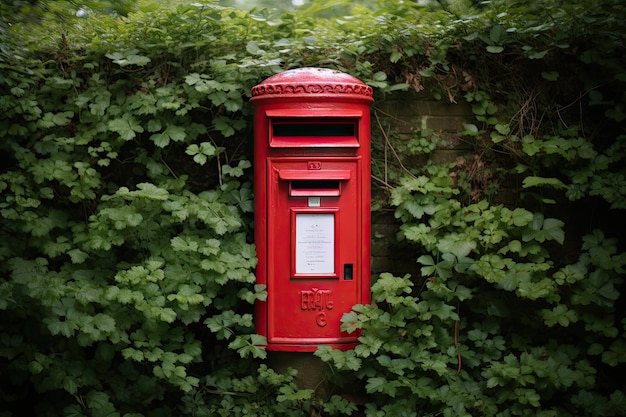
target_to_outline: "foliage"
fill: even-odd
[[[333,365],[338,372],[351,372],[363,382],[369,400],[363,411],[368,416],[482,415],[601,416],[621,415],[626,397],[623,384],[618,382],[625,363],[618,353],[623,348],[626,319],[621,308],[626,256],[618,227],[623,207],[623,140],[624,70],[622,54],[615,54],[615,39],[625,39],[624,22],[605,15],[617,16],[624,8],[616,2],[597,2],[583,20],[579,4],[549,10],[551,21],[524,2],[493,3],[479,15],[451,21],[425,60],[405,59],[404,45],[390,48],[391,70],[405,78],[416,91],[427,90],[452,102],[462,99],[470,105],[476,121],[466,125],[463,134],[472,151],[450,163],[414,165],[406,154],[432,155],[439,140],[423,129],[405,143],[384,133],[386,144],[398,144],[396,172],[387,174],[384,184],[401,225],[398,237],[416,249],[416,260],[421,266],[419,279],[382,274],[372,288],[374,305],[358,305],[343,318],[343,331],[361,331],[360,345],[349,354],[320,347],[316,354]],[[521,192],[520,200],[498,201],[498,190]],[[579,228],[564,221],[581,221],[589,210],[600,213]],[[412,56],[417,42],[406,42]],[[577,206],[579,217],[566,212]],[[386,169],[395,162],[385,159]]]
[[[584,237],[580,257],[576,263],[556,265],[547,249],[549,241],[564,242],[563,222],[521,208],[511,209],[485,201],[461,206],[446,167],[429,167],[429,175],[405,179],[391,194],[403,222],[401,235],[427,252],[418,258],[424,279],[418,289],[408,274],[402,278],[383,273],[372,287],[374,305],[359,305],[342,319],[342,329],[351,332],[361,329],[360,344],[352,355],[320,349],[317,354],[341,370],[352,369],[365,383],[365,388],[371,399],[366,415],[430,415],[440,412],[444,415],[620,415],[626,398],[621,389],[610,382],[618,378],[613,369],[624,365],[617,352],[623,347],[624,320],[617,303],[626,263],[626,254],[618,252],[616,239],[607,239],[600,230]]]
[[[45,414],[62,409],[71,416],[137,412],[166,414],[172,400],[200,385],[200,376],[212,371],[202,358],[222,356],[229,346],[243,357],[264,357],[248,306],[265,293],[254,284],[255,251],[250,239],[251,185],[243,174],[250,166],[238,146],[224,139],[243,127],[242,113],[245,76],[225,70],[226,63],[200,56],[200,47],[181,46],[177,51],[164,44],[163,32],[148,32],[143,40],[152,47],[139,51],[130,40],[140,27],[157,27],[155,21],[171,19],[169,29],[182,31],[171,34],[178,44],[186,30],[211,33],[223,10],[207,8],[204,27],[195,27],[201,18],[196,7],[185,6],[176,13],[164,9],[135,15],[134,27],[104,15],[92,17],[90,34],[78,18],[64,35],[42,37],[40,48],[3,56],[2,99],[3,172],[0,178],[2,225],[2,286],[0,306],[3,311],[2,336],[3,375],[14,375],[2,383],[2,403],[12,402],[14,411]],[[228,72],[215,81],[205,73]],[[33,41],[15,42],[16,49]],[[109,34],[119,37],[109,43]]]
[[[479,415],[618,416],[626,404],[623,385],[616,382],[624,369],[623,279],[626,260],[616,221],[623,212],[625,141],[624,6],[618,1],[532,3],[521,1],[415,3],[398,1],[356,3],[317,0],[292,11],[261,9],[241,11],[207,2],[138,2],[125,18],[96,9],[77,17],[73,2],[54,4],[55,18],[2,20],[0,52],[1,215],[0,364],[0,401],[8,405],[1,415],[136,416],[204,415]],[[349,353],[322,348],[316,354],[334,367],[335,376],[363,380],[363,406],[337,394],[321,400],[310,390],[297,389],[293,372],[282,376],[258,363],[266,354],[261,336],[255,335],[251,304],[267,295],[254,279],[255,253],[252,243],[248,91],[254,85],[275,72],[299,66],[329,66],[352,74],[376,88],[377,101],[413,98],[426,92],[437,100],[468,103],[476,119],[461,133],[473,152],[448,164],[410,164],[404,156],[425,159],[446,142],[440,133],[423,130],[410,139],[384,189],[401,225],[399,235],[412,249],[421,267],[421,277],[381,275],[372,288],[375,304],[357,306],[342,319],[345,331],[361,330],[360,345]],[[522,194],[518,201],[498,202],[499,191],[509,189]],[[567,212],[600,213],[584,222]]]

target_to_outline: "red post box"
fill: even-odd
[[[341,349],[352,349],[357,343],[357,335],[340,331],[340,318],[356,304],[370,302],[370,107],[373,101],[371,88],[352,76],[336,71],[317,68],[303,68],[288,71],[272,76],[253,88],[251,102],[254,107],[254,137],[255,242],[258,256],[257,283],[266,284],[268,295],[266,302],[257,302],[255,319],[258,333],[267,337],[267,350],[300,352],[315,351],[318,345],[325,344]]]

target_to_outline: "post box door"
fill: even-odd
[[[360,210],[361,187],[359,179],[360,160],[356,158],[339,160],[325,159],[310,160],[301,158],[296,160],[275,158],[268,161],[268,246],[268,301],[268,344],[315,345],[325,343],[355,343],[355,336],[342,333],[339,328],[342,315],[351,310],[352,306],[360,302],[361,286],[361,230],[362,214]]]

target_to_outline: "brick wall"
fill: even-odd
[[[415,276],[419,275],[419,266],[416,261],[420,254],[397,240],[396,236],[400,224],[393,216],[393,208],[385,207],[379,208],[380,202],[384,200],[386,193],[384,183],[393,183],[391,166],[401,169],[401,164],[407,167],[425,163],[425,158],[407,156],[403,150],[406,146],[406,142],[420,133],[423,129],[428,129],[443,140],[441,145],[429,156],[432,161],[438,163],[453,162],[460,155],[466,154],[473,147],[466,140],[462,139],[460,133],[463,129],[463,125],[474,119],[471,110],[467,103],[449,104],[426,100],[394,101],[377,103],[375,113],[372,118],[372,149],[373,157],[372,168],[373,182],[372,243],[372,271],[374,278],[383,271],[402,275],[408,272]]]

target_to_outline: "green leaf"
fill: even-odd
[[[459,236],[451,235],[440,240],[436,247],[443,253],[452,253],[459,260],[468,256],[477,246],[476,242],[472,240],[465,240],[458,237]]]
[[[463,127],[463,134],[471,136],[476,136],[479,132],[479,131],[478,127],[474,124],[464,124]]]
[[[157,133],[150,136],[151,140],[159,147],[163,148],[167,146],[170,142],[170,140],[177,142],[183,141],[186,137],[186,133],[184,128],[180,126],[169,125],[162,133]]]
[[[543,226],[543,230],[545,234],[548,239],[553,240],[559,243],[559,244],[563,244],[565,239],[564,222],[558,219],[548,218],[544,220]]]
[[[228,348],[236,350],[242,358],[246,358],[250,356],[263,359],[267,357],[267,353],[264,347],[267,342],[266,338],[256,334],[250,335],[242,335],[236,336],[234,340],[228,345]]]
[[[502,42],[506,37],[506,32],[505,28],[501,25],[497,24],[492,27],[490,31],[489,38],[494,44],[498,44]]]
[[[104,55],[115,63],[123,67],[130,65],[134,65],[143,66],[152,61],[150,58],[146,56],[138,55],[138,50],[134,49],[124,52],[115,52]]]
[[[68,406],[63,409],[63,416],[68,417],[87,417],[83,412],[83,411],[80,405],[76,404],[77,405],[72,405]]]
[[[342,331],[349,333],[354,333],[358,329],[362,327],[362,325],[359,320],[358,314],[354,310],[344,314],[341,319],[341,323],[342,323],[341,327]]]
[[[559,78],[559,74],[557,71],[553,71],[547,72],[545,71],[541,73],[541,74],[543,78],[549,81],[555,81]]]
[[[421,69],[417,72],[422,76],[428,78],[428,77],[432,77],[435,75],[435,71],[431,68],[425,68]]]
[[[110,333],[116,330],[116,322],[114,318],[106,314],[100,313],[93,317],[93,325],[100,331],[104,333]]]
[[[130,347],[122,350],[122,356],[126,359],[130,359],[137,362],[142,362],[144,359],[144,355],[142,351],[137,349],[131,348]]]
[[[610,366],[615,367],[626,362],[626,357],[625,359],[624,353],[626,350],[626,342],[623,340],[614,340],[610,347],[602,353],[602,361]]]
[[[231,136],[236,132],[230,120],[224,117],[216,117],[213,122],[214,128],[227,138]]]
[[[251,167],[250,161],[244,160],[240,160],[235,168],[228,165],[223,165],[222,170],[223,175],[234,177],[240,177],[244,175],[244,171],[243,170]]]
[[[376,81],[384,81],[387,79],[387,75],[386,73],[382,71],[378,71],[373,75],[373,79]]]
[[[513,220],[513,224],[518,227],[525,226],[529,224],[533,221],[534,217],[533,213],[525,209],[519,207],[513,210],[512,216]]]
[[[399,61],[402,57],[403,55],[402,53],[398,51],[395,51],[391,53],[390,58],[390,62],[395,63]]]
[[[158,133],[150,136],[150,139],[154,142],[157,147],[163,148],[165,147],[169,144],[170,140],[169,136],[163,133]]]
[[[159,310],[159,318],[163,321],[169,323],[173,323],[176,319],[177,316],[175,311],[173,309],[169,308],[164,308]]]
[[[510,132],[510,126],[507,124],[501,124],[499,123],[494,126],[497,132],[501,134],[502,135],[508,135]]]
[[[370,377],[372,378],[368,378],[367,383],[365,388],[367,393],[383,392],[385,391],[385,387],[388,382],[384,377]]]
[[[49,128],[55,126],[65,126],[70,123],[75,113],[71,111],[66,111],[64,112],[55,113],[49,112],[45,113],[42,118],[37,123],[39,127],[45,128]]]
[[[431,266],[435,266],[436,264],[434,260],[431,255],[421,255],[416,261],[424,265]]]
[[[143,128],[133,116],[128,116],[115,119],[108,122],[107,126],[109,130],[118,133],[122,139],[127,141],[135,138],[136,134],[144,132]]]
[[[524,178],[524,179],[522,184],[523,188],[527,188],[539,186],[549,186],[554,188],[561,189],[566,187],[564,183],[560,180],[556,178],[548,178],[533,176],[528,176]]]
[[[217,148],[208,142],[203,142],[199,144],[201,145],[194,144],[187,146],[186,153],[193,156],[193,160],[200,165],[204,165],[208,160],[211,157],[215,156],[221,149]]]
[[[551,310],[542,309],[542,316],[545,322],[548,327],[552,327],[557,324],[563,327],[567,327],[571,323],[575,323],[578,318],[576,312],[567,308],[567,306],[563,304],[559,304]]]
[[[149,120],[146,126],[147,131],[150,132],[157,132],[161,130],[162,128],[162,124],[160,119],[153,119]]]
[[[248,53],[255,55],[259,55],[264,53],[264,51],[259,47],[257,43],[253,41],[249,41],[246,45],[246,49]]]
[[[546,56],[549,51],[548,50],[536,51],[529,47],[529,48],[524,50],[526,50],[526,55],[527,55],[529,59],[542,59]]]
[[[89,258],[89,254],[88,254],[84,252],[79,249],[73,249],[68,252],[68,254],[72,260],[72,263],[79,264],[83,263],[84,262]]]
[[[504,47],[501,46],[489,45],[486,48],[486,49],[489,53],[493,53],[495,54],[500,53],[504,51]]]

